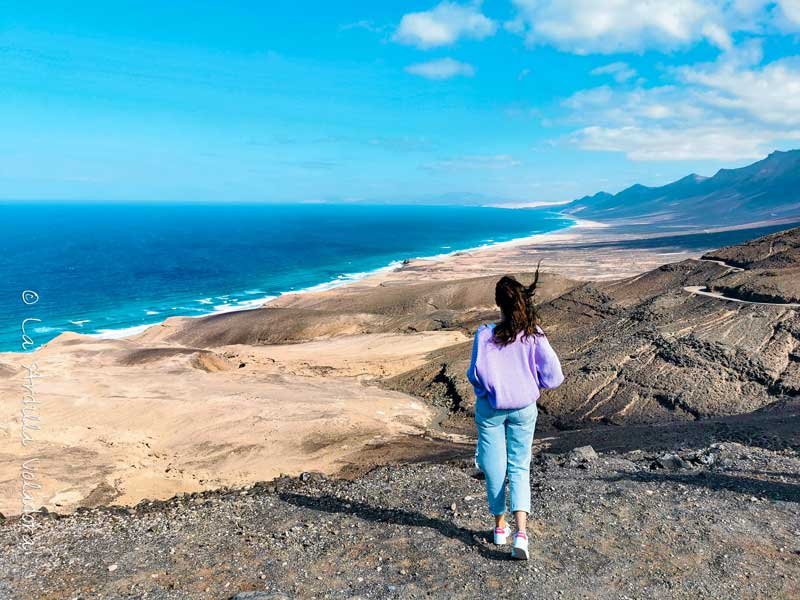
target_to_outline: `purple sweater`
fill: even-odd
[[[515,341],[503,347],[495,343],[493,339],[494,325],[481,325],[475,335],[471,363],[466,375],[474,387],[477,398],[486,398],[494,409],[516,409],[528,406],[539,398],[541,388],[549,389],[558,387],[564,380],[559,359],[543,333],[525,338],[521,332]]]

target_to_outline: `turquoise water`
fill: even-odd
[[[252,307],[282,293],[338,285],[408,258],[439,255],[568,227],[571,219],[545,210],[446,206],[283,205],[207,204],[185,205],[0,203],[0,323],[0,351],[21,351],[21,324],[25,318],[41,319],[25,326],[36,347],[65,331],[120,336],[175,315],[193,316]],[[35,304],[24,304],[21,294],[27,289],[39,295]]]

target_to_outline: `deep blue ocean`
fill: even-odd
[[[257,305],[267,298],[283,293],[346,282],[408,258],[439,255],[567,227],[572,220],[545,210],[444,206],[403,206],[300,204],[291,205],[199,204],[192,205],[0,203],[0,351],[21,351],[21,322],[28,317],[42,320],[28,323],[26,330],[38,347],[65,330],[117,336],[175,315],[193,316]],[[26,289],[38,294],[38,302],[25,305],[21,295]]]

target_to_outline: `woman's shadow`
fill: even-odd
[[[368,521],[414,527],[418,527],[434,529],[443,535],[459,541],[468,546],[475,547],[484,558],[495,560],[510,560],[510,552],[502,552],[489,542],[488,534],[459,527],[452,522],[424,515],[420,513],[398,508],[386,508],[374,507],[362,502],[344,500],[329,494],[318,496],[308,496],[296,493],[284,492],[278,494],[282,500],[296,506],[334,514],[350,514]]]

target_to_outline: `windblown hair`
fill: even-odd
[[[529,286],[524,286],[512,276],[504,276],[497,282],[495,290],[495,300],[501,312],[501,321],[495,326],[493,338],[498,345],[504,346],[516,340],[520,333],[526,338],[537,334],[537,328],[540,322],[538,312],[533,302],[539,277],[539,267],[538,264],[533,283]]]

